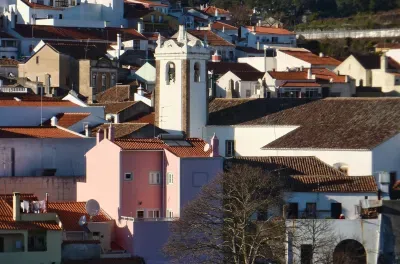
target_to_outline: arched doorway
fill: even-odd
[[[366,264],[366,252],[364,246],[359,242],[355,240],[351,239],[347,239],[340,242],[335,248],[333,255],[333,263],[336,264]]]

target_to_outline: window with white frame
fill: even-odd
[[[129,172],[130,173],[125,173],[124,178],[124,180],[129,181],[133,180],[133,173]]]
[[[167,209],[167,212],[166,217],[169,218],[173,218],[174,216],[173,215],[173,211],[171,209]]]
[[[306,88],[305,97],[308,98],[314,98],[319,96],[318,89],[319,88]]]
[[[151,184],[156,185],[161,184],[161,176],[159,171],[154,171],[149,173],[149,184]]]
[[[233,157],[235,154],[234,144],[234,140],[226,140],[225,143],[225,156],[228,157]]]
[[[136,50],[140,50],[140,40],[133,40],[133,49]]]
[[[150,218],[160,218],[160,210],[158,209],[150,209],[152,210],[148,210],[147,213],[147,217]]]
[[[173,184],[174,179],[173,178],[173,174],[174,173],[171,172],[167,173],[167,184]]]

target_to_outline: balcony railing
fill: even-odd
[[[333,218],[330,210],[319,210],[311,212],[306,210],[304,211],[298,211],[298,213],[297,214],[288,212],[287,215],[287,219],[324,219]]]

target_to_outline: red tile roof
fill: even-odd
[[[292,190],[296,192],[332,192],[345,193],[368,192],[377,192],[378,190],[376,182],[374,176],[322,176],[298,175],[296,176],[290,176],[290,185]]]
[[[285,83],[280,86],[282,87],[321,87],[320,84],[313,82],[285,82]]]
[[[311,71],[312,75],[315,75],[316,81],[330,82],[331,80],[335,83],[345,83],[346,81],[346,76],[344,75],[338,75],[332,71],[328,69],[322,68],[312,68]],[[279,80],[310,80],[308,79],[307,78],[307,73],[308,69],[304,69],[303,71],[268,71],[269,75],[273,78]]]
[[[210,157],[211,149],[205,152],[204,148],[207,143],[200,139],[192,138],[188,138],[184,141],[189,142],[190,146],[169,146],[160,139],[116,139],[114,143],[120,147],[124,150],[163,150],[163,149],[167,150],[175,155],[179,157],[185,158],[190,157]]]
[[[79,220],[82,215],[86,216],[89,221],[90,218],[86,211],[85,207],[87,202],[48,202],[48,211],[56,213],[59,217],[61,222],[62,222],[62,226],[63,230],[70,231],[83,231],[82,227],[78,224]],[[107,222],[113,220],[102,208],[98,215],[93,217],[91,220],[93,222]]]
[[[253,32],[261,34],[268,34],[285,35],[294,35],[297,33],[281,28],[270,27],[260,26],[246,26],[246,28]]]
[[[308,51],[289,50],[285,50],[281,49],[279,51],[307,62],[313,65],[327,65],[336,66],[340,65],[340,61],[328,56],[321,57],[312,53]]]
[[[57,8],[52,6],[42,5],[44,4],[31,3],[30,1],[26,0],[20,0],[24,3],[31,8],[35,9],[39,9],[56,10],[63,10],[63,8]]]
[[[146,40],[144,36],[134,29],[132,28],[114,28],[110,27],[104,28],[66,27],[59,27],[39,25],[33,25],[17,24],[14,30],[24,38],[32,38],[32,31],[34,38],[48,39],[77,40],[101,40],[109,42],[115,42],[117,39],[117,33],[121,34],[122,41],[133,40],[133,39]]]
[[[218,12],[218,14],[229,14],[231,13],[227,10],[224,10],[224,9],[213,6],[209,6],[205,8],[202,11],[209,14],[214,16],[215,14],[216,9]]]
[[[227,41],[210,30],[187,30],[187,33],[197,38],[202,41],[204,41],[205,37],[207,37],[207,43],[211,46],[230,46],[234,47],[234,44],[231,43]]]
[[[129,120],[129,122],[140,123],[145,123],[154,124],[155,116],[155,112],[153,112],[139,117],[137,118],[133,118]]]
[[[11,206],[5,199],[1,198],[0,201],[0,230],[61,230],[60,226],[54,221],[17,221],[13,220],[12,203],[11,201]],[[8,196],[12,197],[11,195]]]
[[[59,113],[61,114],[57,114],[56,116],[58,120],[57,125],[62,127],[67,128],[77,123],[90,115],[90,113]],[[51,118],[43,123],[43,125],[50,125],[51,123]]]
[[[41,103],[40,98],[41,97],[33,96],[33,100],[29,99],[29,95],[25,100],[25,96],[21,95],[23,96],[19,97],[22,101],[18,101],[12,98],[8,98],[2,97],[0,100],[0,107],[32,107],[41,107],[39,106],[48,107],[77,107],[78,105],[66,100],[48,100],[47,101],[45,97]]]
[[[17,67],[19,63],[18,61],[13,59],[7,58],[1,58],[0,61],[0,66],[12,66]]]
[[[223,30],[221,29],[230,30],[238,30],[238,28],[234,26],[224,23],[220,22],[221,21],[217,21],[213,23],[211,27],[213,28],[211,29]]]
[[[40,127],[0,127],[0,138],[82,138],[78,135],[55,127],[49,127],[44,126]]]
[[[134,105],[139,102],[133,101],[126,101],[124,102],[115,102],[91,104],[91,106],[104,106],[105,108],[105,114],[117,114]]]

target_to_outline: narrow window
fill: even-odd
[[[92,76],[92,82],[91,86],[94,87],[96,87],[96,79],[97,75],[94,73]]]
[[[61,14],[59,14],[59,19],[62,19],[63,17],[63,15]]]
[[[298,203],[289,203],[288,208],[288,212],[287,212],[289,220],[290,219],[297,219],[298,217]]]
[[[104,73],[102,76],[102,81],[101,79],[102,83],[102,90],[104,91],[106,88],[106,76]]]
[[[305,214],[306,212],[306,218],[316,218],[316,203],[306,203],[306,209]]]
[[[148,218],[159,218],[160,216],[160,211],[158,210],[149,210],[148,213]]]
[[[115,86],[116,82],[115,78],[115,74],[112,74],[111,77],[111,86]]]
[[[173,172],[172,174],[171,172],[167,174],[167,184],[173,184]]]
[[[144,211],[142,210],[138,210],[137,213],[137,218],[141,218],[140,219],[144,218]]]
[[[312,264],[312,260],[313,254],[312,249],[312,245],[301,245],[301,264]]]
[[[155,15],[151,15],[151,22],[153,22],[154,24]]]
[[[165,217],[169,218],[173,218],[174,216],[173,215],[173,211],[171,209],[167,209],[167,216]]]
[[[140,40],[134,40],[133,42],[134,46],[134,50],[140,50]]]
[[[235,156],[234,141],[232,140],[226,140],[226,144],[225,155],[227,157],[231,157]]]
[[[39,64],[39,56],[36,56],[36,64]]]
[[[161,184],[160,172],[150,172],[149,175],[149,184],[153,185],[157,185]]]
[[[197,61],[194,65],[194,82],[200,82],[200,65]]]
[[[335,219],[339,219],[340,215],[341,213],[342,215],[342,204],[340,203],[331,203],[331,217]]]
[[[171,82],[174,83],[175,81],[175,64],[171,62],[168,62],[167,65],[167,81],[166,79],[168,86]]]
[[[130,181],[134,178],[133,177],[132,173],[125,173],[124,178],[124,180],[129,181]]]

